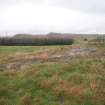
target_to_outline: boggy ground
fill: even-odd
[[[36,46],[30,47],[32,46],[20,46],[22,47],[16,46],[12,47],[8,46],[0,46],[0,105],[105,105],[105,63],[104,46],[89,45],[88,43],[80,43],[82,44],[77,44],[65,46]]]
[[[17,70],[15,69],[19,70],[22,66],[33,64],[49,62],[57,62],[71,60],[72,58],[79,57],[79,56],[82,57],[95,55],[100,53],[96,47],[86,47],[86,46],[84,47],[80,45],[74,45],[70,46],[64,46],[64,48],[59,46],[56,47],[52,49],[45,48],[43,52],[43,50],[37,53],[35,52],[17,52],[14,54],[12,54],[6,55],[6,58],[3,58],[1,59],[0,70],[9,70],[13,69]]]

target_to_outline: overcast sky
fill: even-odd
[[[0,0],[0,35],[12,35],[18,33],[24,33],[41,34],[51,32],[71,33],[105,33],[105,0]]]

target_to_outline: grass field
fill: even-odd
[[[69,45],[63,46],[32,46],[34,47],[28,46],[0,46],[0,63],[1,65],[5,63],[9,64],[9,62],[20,62],[24,60],[25,62],[31,60],[33,62],[37,60],[41,61],[37,63],[25,63],[18,68],[14,68],[10,67],[9,69],[5,69],[0,71],[0,105],[105,105],[105,61],[104,50],[105,52],[104,46],[101,47],[93,45],[86,45],[88,44],[83,42],[80,44]],[[84,54],[84,52],[80,51],[79,55],[75,52],[73,52],[73,51],[84,48],[96,48],[97,50],[88,54]],[[65,56],[60,59],[58,58],[59,54],[64,55],[65,55],[72,51],[73,55],[74,56],[69,58]],[[52,60],[51,57],[53,56],[57,56],[56,59]],[[86,53],[87,49],[85,52]]]

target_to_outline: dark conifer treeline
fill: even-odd
[[[46,38],[38,38],[32,37],[28,38],[22,37],[24,38],[20,37],[22,38],[18,37],[1,37],[0,40],[0,45],[16,46],[27,46],[32,45],[30,46],[39,45],[69,45],[73,43],[73,39],[71,38],[59,38],[61,37],[57,38],[59,37],[50,38],[44,37]]]

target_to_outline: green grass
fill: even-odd
[[[13,54],[17,52],[30,52],[39,51],[41,47],[35,46],[20,46],[22,47],[18,46],[0,46],[0,54],[8,54],[6,55],[11,54]]]
[[[62,49],[62,52],[66,50],[67,48],[68,50],[68,46],[66,45],[58,46],[60,45],[56,46],[0,46],[0,63],[5,62],[7,62],[9,58],[14,57],[15,59],[16,55],[18,59],[17,53],[18,54],[21,56],[21,55],[24,56],[24,55],[29,56],[28,54],[34,55],[37,54],[45,52],[51,52],[51,51],[55,53],[56,52],[60,52]]]
[[[105,105],[105,62],[99,59],[92,57],[80,57],[82,58],[78,57],[72,59],[65,62],[64,61],[58,62],[46,62],[28,66],[25,67],[20,70],[13,71],[9,70],[1,71],[0,74],[0,105]],[[8,56],[10,54],[14,54],[18,52],[28,52],[26,53],[38,52],[42,51],[45,49],[60,49],[58,48],[64,49],[62,50],[68,49],[69,46],[45,46],[35,47],[25,46],[27,47],[21,46],[22,47],[17,46],[11,47],[1,46],[0,49],[0,55],[4,54],[4,55]]]
[[[0,75],[0,105],[47,105],[59,105],[63,103],[65,105],[71,104],[72,105],[104,105],[105,101],[104,102],[105,95],[101,92],[104,92],[105,86],[105,75],[101,73],[102,71],[98,69],[97,68],[97,73],[93,72],[96,71],[96,68],[92,69],[93,70],[89,70],[86,68],[90,66],[93,66],[88,64],[87,60],[84,60],[83,64],[82,65],[78,64],[80,63],[82,59],[77,62],[73,64],[70,65],[71,62],[67,62],[62,64],[60,63],[51,63],[35,65],[27,69],[20,71],[9,71],[1,72]],[[70,88],[74,88],[71,92]],[[94,62],[92,59],[91,62]],[[85,67],[84,65],[85,63]],[[100,97],[99,95],[100,93]]]
[[[21,52],[28,52],[26,53],[31,52],[31,53],[34,52],[38,52],[48,49],[48,50],[53,49],[65,48],[69,45],[61,45],[63,46],[56,45],[58,46],[54,45],[56,46],[0,46],[0,55],[5,54],[6,55],[13,54],[19,52],[23,53]]]

